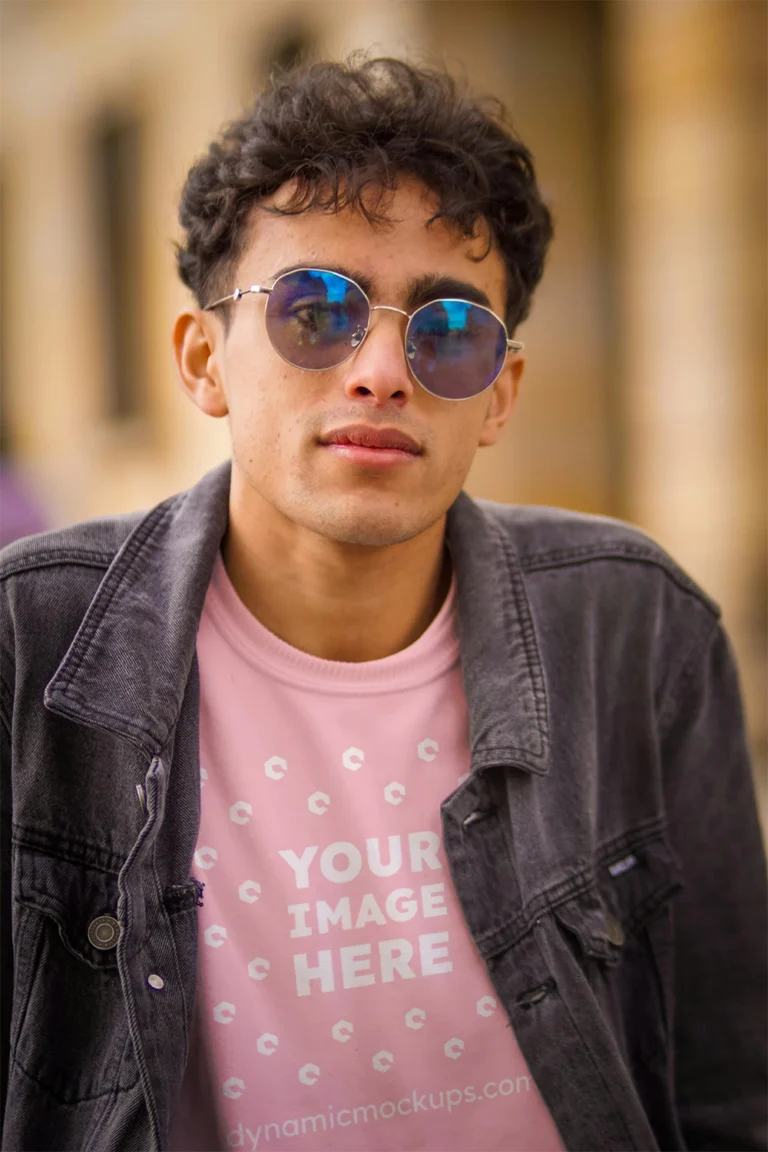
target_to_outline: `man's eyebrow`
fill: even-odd
[[[282,268],[271,274],[273,280],[287,273],[308,268],[318,271],[326,271],[335,273],[353,281],[358,284],[369,298],[372,296],[374,286],[372,279],[363,272],[333,263],[325,263],[321,265],[309,264],[305,262],[300,262]]]
[[[486,293],[475,285],[453,277],[434,274],[426,274],[409,282],[405,308],[410,311],[432,300],[443,299],[460,299],[479,304],[492,310],[492,305]]]

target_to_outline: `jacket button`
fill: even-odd
[[[89,941],[93,947],[99,950],[108,950],[113,948],[117,945],[120,929],[118,921],[110,915],[103,915],[96,918],[89,924],[87,933]]]
[[[622,927],[618,920],[611,916],[607,916],[605,923],[606,932],[609,942],[617,947],[621,947],[625,941],[625,935]]]

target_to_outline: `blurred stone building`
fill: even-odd
[[[228,453],[227,426],[205,418],[181,395],[170,360],[170,328],[185,293],[174,277],[173,244],[177,198],[186,170],[224,121],[238,114],[275,65],[309,54],[337,55],[360,48],[464,67],[475,89],[502,97],[537,161],[540,180],[556,217],[557,235],[545,279],[525,330],[527,365],[520,402],[500,446],[479,453],[467,486],[472,494],[513,502],[554,504],[631,519],[663,543],[721,605],[739,657],[757,763],[766,760],[766,250],[766,11],[764,0],[183,0],[1,0],[0,280],[2,331],[3,452],[35,487],[54,524],[148,505],[185,486]]]

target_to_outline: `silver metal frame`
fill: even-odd
[[[507,351],[515,353],[523,351],[524,343],[510,339],[505,323],[493,310],[473,301],[467,301],[460,298],[447,298],[429,301],[410,313],[394,306],[386,305],[372,305],[365,291],[351,278],[330,270],[321,268],[302,267],[290,270],[277,277],[271,287],[253,285],[245,289],[236,288],[233,293],[213,301],[204,307],[203,311],[210,311],[221,305],[230,301],[236,302],[248,294],[260,294],[269,295],[280,281],[286,277],[303,271],[324,273],[337,276],[355,286],[366,300],[370,314],[378,310],[385,310],[397,313],[408,320],[403,340],[406,361],[411,375],[418,385],[430,394],[442,399],[447,399],[457,402],[475,398],[493,385],[503,369],[503,361],[496,376],[479,392],[470,397],[450,398],[431,392],[416,375],[411,366],[407,350],[408,334],[412,320],[420,311],[436,303],[449,302],[465,303],[490,313],[500,324],[505,334]],[[349,360],[362,346],[370,330],[370,317],[360,343],[350,351],[349,355],[331,367],[338,367]],[[279,350],[275,349],[279,356],[293,367],[300,367],[300,370],[312,372],[329,371],[331,368],[306,368],[293,364]]]

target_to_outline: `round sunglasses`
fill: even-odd
[[[404,316],[408,320],[404,336],[405,355],[412,376],[426,391],[445,400],[462,401],[478,395],[491,386],[500,374],[508,352],[519,352],[525,345],[509,338],[505,323],[487,307],[460,299],[436,299],[409,313],[390,305],[372,305],[361,287],[346,276],[322,269],[300,268],[278,275],[271,287],[256,285],[236,291],[205,306],[207,312],[229,301],[237,301],[251,293],[268,295],[265,320],[268,339],[277,353],[292,366],[309,371],[321,371],[340,366],[358,350],[368,333],[373,311],[388,310]]]

